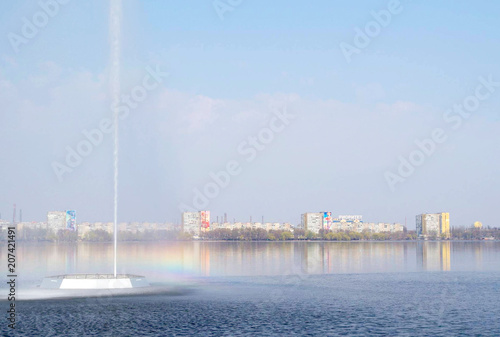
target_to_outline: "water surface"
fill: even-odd
[[[307,335],[428,335],[500,335],[500,242],[159,242],[121,244],[119,251],[119,272],[144,274],[161,292],[137,296],[115,296],[106,292],[97,297],[32,301],[18,301],[18,333],[46,335],[97,335],[202,336]],[[27,291],[42,291],[35,286],[43,276],[64,273],[112,271],[112,244],[53,245],[55,244],[21,244],[18,250],[20,286]],[[4,323],[0,331],[7,331]]]

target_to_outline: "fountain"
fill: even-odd
[[[118,123],[118,108],[119,104],[113,104],[114,136],[114,150],[113,154],[114,162],[114,266],[113,274],[76,274],[58,275],[44,278],[40,286],[41,288],[50,289],[122,289],[144,287],[148,287],[149,283],[144,276],[125,274],[117,274],[117,228],[118,206]],[[111,62],[110,73],[110,90],[113,103],[119,102],[120,96],[120,46],[121,24],[121,0],[110,0],[110,27],[111,47],[110,58]]]

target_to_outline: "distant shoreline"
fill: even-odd
[[[163,240],[150,240],[146,241],[136,240],[119,241],[119,244],[124,243],[158,243],[173,242],[177,243],[184,242],[217,243],[420,243],[428,242],[433,243],[444,242],[500,242],[500,239],[488,240],[471,239],[465,240],[460,239],[440,240],[362,240],[194,240]],[[86,244],[113,244],[113,241],[102,241],[98,242],[90,241],[78,241],[74,242],[62,241],[18,241],[21,243],[47,243],[61,245],[71,245],[83,243]]]

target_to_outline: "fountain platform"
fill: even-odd
[[[115,276],[112,274],[67,274],[65,275],[60,275],[45,277],[41,283],[40,288],[51,289],[125,289],[146,287],[150,286],[146,278],[143,276],[127,274],[119,274]]]

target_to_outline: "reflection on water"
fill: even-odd
[[[441,270],[448,271],[450,270],[451,258],[450,248],[451,246],[450,242],[443,242],[441,245],[441,253],[440,257],[441,261]]]
[[[417,259],[417,265],[419,268],[419,270],[430,271],[449,271],[451,263],[451,255],[450,251],[451,243],[446,241],[447,242],[418,242],[416,255]]]
[[[145,274],[152,282],[181,277],[200,277],[307,274],[369,273],[431,271],[475,271],[500,270],[500,242],[446,242],[184,242],[124,243],[119,246],[118,273]],[[44,243],[19,243],[18,254],[18,267],[20,280],[37,280],[44,276],[68,273],[112,273],[113,249],[112,244],[95,244],[85,243],[60,245]],[[5,250],[0,250],[1,259],[6,260]]]

